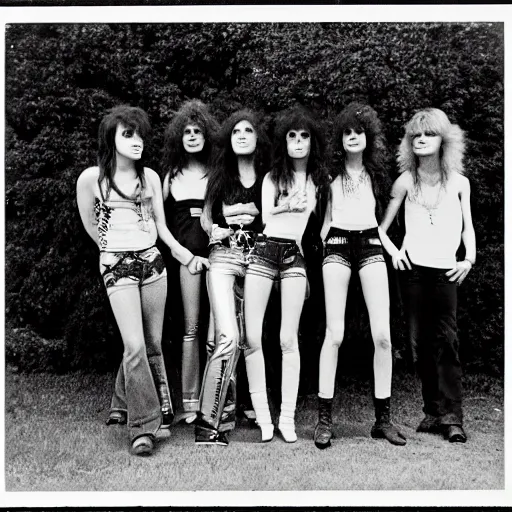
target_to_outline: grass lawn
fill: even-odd
[[[195,446],[193,426],[179,425],[170,429],[169,437],[159,442],[154,455],[148,458],[129,456],[126,428],[105,426],[114,376],[79,373],[63,375],[39,374],[23,375],[6,368],[5,481],[7,491],[60,491],[281,490],[373,490],[504,489],[504,429],[502,384],[486,377],[465,377],[465,424],[469,439],[466,444],[450,444],[437,435],[416,433],[415,429],[422,417],[419,385],[412,376],[398,376],[394,383],[394,419],[408,439],[406,447],[396,447],[383,440],[372,440],[369,435],[373,419],[373,408],[368,384],[346,379],[337,394],[334,419],[336,438],[331,448],[323,451],[316,449],[312,440],[316,416],[316,397],[308,396],[299,399],[297,419],[298,442],[290,445],[277,436],[268,444],[259,444],[259,431],[243,423],[231,434],[229,447]]]

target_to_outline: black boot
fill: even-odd
[[[318,400],[318,407],[319,419],[315,428],[314,437],[315,446],[320,449],[324,449],[331,446],[331,438],[333,437],[332,428],[332,407],[333,399],[326,399],[319,397]]]
[[[390,397],[383,399],[374,398],[375,411],[376,421],[371,430],[371,436],[374,438],[385,438],[392,444],[402,446],[406,444],[406,439],[396,427],[390,422]]]

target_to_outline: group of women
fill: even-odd
[[[303,243],[313,215],[318,218],[323,246],[322,274],[325,293],[326,330],[319,361],[318,418],[313,441],[319,449],[330,447],[333,435],[332,412],[338,354],[344,335],[344,318],[351,273],[357,271],[368,311],[374,347],[374,400],[376,420],[370,435],[403,446],[407,440],[390,419],[392,363],[388,281],[384,250],[391,256],[394,268],[401,274],[413,349],[421,380],[425,415],[417,431],[442,433],[451,442],[466,442],[461,409],[462,388],[456,324],[457,290],[476,260],[475,235],[471,219],[469,181],[463,175],[464,132],[439,109],[429,108],[416,113],[406,125],[398,157],[400,176],[391,187],[382,125],[371,106],[351,102],[335,119],[328,158],[321,125],[311,112],[299,106],[281,113],[276,120],[272,149],[259,114],[248,110],[236,111],[219,127],[203,102],[193,100],[183,104],[166,129],[163,154],[163,188],[158,174],[141,164],[144,144],[149,132],[148,116],[140,108],[124,106],[113,108],[100,123],[98,166],[86,169],[77,181],[77,202],[85,229],[100,248],[100,270],[124,344],[123,361],[118,371],[108,424],[128,424],[132,454],[151,455],[158,429],[171,423],[173,414],[161,345],[167,286],[166,269],[156,245],[158,236],[178,261],[184,316],[182,355],[182,418],[195,425],[196,444],[228,445],[227,433],[234,428],[236,393],[235,372],[241,350],[244,354],[251,400],[263,443],[273,440],[274,426],[269,409],[262,342],[264,316],[274,284],[279,285],[281,305],[280,341],[282,354],[281,402],[277,429],[286,443],[296,442],[295,417],[300,371],[298,334],[302,308],[309,289]],[[199,316],[204,269],[211,312],[206,367],[200,376]],[[398,249],[386,232],[404,203],[405,237]],[[465,257],[457,259],[461,239]]]

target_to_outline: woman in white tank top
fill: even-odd
[[[322,230],[324,245],[323,273],[326,313],[326,332],[320,356],[319,381],[319,416],[314,435],[315,444],[320,450],[331,446],[332,430],[332,408],[339,349],[343,340],[345,324],[344,320],[349,284],[352,272],[358,273],[369,316],[371,332],[375,348],[374,357],[374,400],[376,421],[370,432],[373,438],[384,438],[394,445],[406,445],[406,439],[390,421],[390,405],[392,366],[389,309],[388,276],[382,248],[377,229],[377,216],[381,215],[383,201],[387,200],[390,183],[385,157],[385,144],[381,124],[375,111],[369,106],[355,102],[348,105],[336,118],[334,130],[332,176],[329,200]]]
[[[389,205],[379,230],[386,251],[391,255],[394,267],[401,271],[405,303],[408,312],[411,347],[421,381],[425,416],[416,431],[442,433],[449,442],[466,442],[466,435],[462,427],[462,402],[461,367],[459,358],[456,317],[457,301],[457,286],[462,283],[476,261],[476,246],[470,206],[470,183],[463,173],[462,161],[464,146],[464,134],[458,126],[451,123],[443,110],[428,108],[415,114],[405,128],[405,135],[401,142],[398,159],[401,175],[394,184]],[[404,201],[406,234],[400,251],[391,241],[386,232]],[[465,259],[457,262],[456,253],[462,240],[465,251]]]
[[[82,222],[87,232],[100,249],[100,269],[110,302],[124,345],[123,359],[117,375],[108,424],[128,424],[132,454],[149,456],[153,450],[156,433],[162,423],[173,420],[166,373],[161,348],[162,329],[167,288],[166,270],[160,253],[155,245],[157,236],[170,248],[172,255],[192,273],[198,273],[209,263],[179,244],[166,227],[160,180],[156,172],[143,166],[142,159],[145,138],[149,135],[150,127],[147,114],[139,108],[126,106],[114,107],[102,120],[99,129],[98,166],[89,168],[82,172],[77,182],[77,202]]]
[[[309,112],[302,108],[296,108],[282,114],[277,124],[275,141],[276,145],[275,158],[272,171],[265,176],[262,187],[262,211],[264,227],[263,235],[257,238],[254,248],[248,259],[249,264],[245,281],[245,311],[247,340],[249,347],[245,352],[245,357],[251,397],[258,424],[261,429],[262,442],[272,440],[274,429],[269,411],[262,344],[262,330],[264,316],[274,280],[280,281],[281,301],[281,318],[280,341],[282,353],[282,397],[278,428],[284,440],[290,443],[297,441],[294,419],[299,384],[300,358],[298,343],[298,329],[306,292],[307,281],[305,263],[301,246],[301,241],[309,218],[316,206],[317,200],[317,191],[326,185],[327,179],[323,162],[324,143],[317,123]]]

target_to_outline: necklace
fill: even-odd
[[[368,178],[368,174],[363,167],[358,176],[354,179],[347,171],[343,176],[343,188],[346,195],[354,197],[359,199],[361,187],[366,184]]]
[[[431,188],[437,187],[437,195],[434,201],[426,199],[422,190],[420,181],[415,184],[413,193],[411,197],[411,201],[415,203],[424,208],[427,212],[431,225],[434,225],[434,218],[435,212],[440,204],[441,198],[441,190],[444,189],[440,179],[435,185],[431,186]]]

